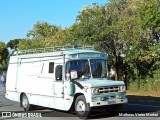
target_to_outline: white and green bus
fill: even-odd
[[[108,55],[94,50],[91,46],[71,47],[67,48],[63,46],[63,47],[50,48],[32,49],[28,50],[20,51],[15,55],[10,57],[9,65],[8,67],[6,83],[6,92],[5,97],[11,100],[20,102],[20,106],[24,108],[24,110],[28,111],[32,109],[34,105],[57,109],[60,110],[68,111],[73,107],[79,117],[84,118],[88,116],[91,110],[91,108],[105,106],[108,111],[112,108],[118,109],[122,104],[127,103],[127,100],[125,92],[125,83],[122,81],[114,81],[109,79],[109,74],[107,65],[107,61]]]

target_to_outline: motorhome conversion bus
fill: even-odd
[[[106,106],[109,112],[109,109],[116,106],[117,110],[120,105],[127,102],[125,91],[125,85],[123,81],[115,81],[108,79],[108,74],[107,61],[108,55],[94,50],[91,46],[84,46],[80,47],[69,47],[71,48],[59,47],[55,48],[33,49],[28,50],[20,51],[15,55],[10,57],[10,59],[7,73],[6,88],[6,92],[5,97],[11,100],[20,102],[20,106],[24,108],[27,111],[32,109],[34,105],[57,109],[67,111],[69,111],[73,106],[78,116],[83,118],[88,116],[92,107]]]

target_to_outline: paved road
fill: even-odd
[[[113,115],[109,115],[107,112],[107,110],[103,109],[100,110],[98,109],[93,110],[93,111],[90,118],[88,119],[95,120],[130,120],[134,119],[135,120],[160,120],[160,111],[160,106],[145,105],[139,104],[131,104],[129,103],[125,105],[124,106],[122,110],[123,112],[118,113],[120,114]],[[44,108],[36,108],[38,109],[33,112],[40,113],[44,117],[40,118],[23,118],[25,120],[25,119],[28,120],[77,120],[79,119],[76,115],[75,113],[70,113],[56,110],[52,109]],[[4,95],[5,90],[4,89],[2,90],[1,88],[0,95],[0,117],[2,113],[4,111],[19,111],[22,113],[24,113],[23,109],[19,107],[19,103],[11,101],[5,98]],[[145,115],[146,116],[146,113],[149,113],[148,115],[154,115],[152,114],[153,112],[155,116],[157,113],[159,116],[159,117],[141,117],[141,116]],[[12,120],[10,119],[17,120],[21,120],[22,118],[16,118],[18,117],[12,118],[3,118],[1,116],[0,119],[7,120]],[[134,115],[134,117],[128,117],[132,115]],[[123,117],[120,117],[120,115],[123,115]],[[137,114],[139,117],[136,117]],[[141,114],[138,114],[139,113]]]

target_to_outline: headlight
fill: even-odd
[[[91,91],[93,92],[91,93],[95,95],[100,93],[99,90],[99,88],[95,88]]]
[[[124,86],[119,86],[119,90],[117,91],[121,92],[125,92],[126,91],[126,87]]]

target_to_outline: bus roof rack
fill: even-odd
[[[39,53],[53,52],[58,51],[63,51],[71,49],[84,49],[93,50],[94,48],[94,46],[92,45],[67,45],[63,46],[57,46],[53,47],[39,48],[34,49],[20,50],[14,52],[13,56],[20,55],[30,54]]]

